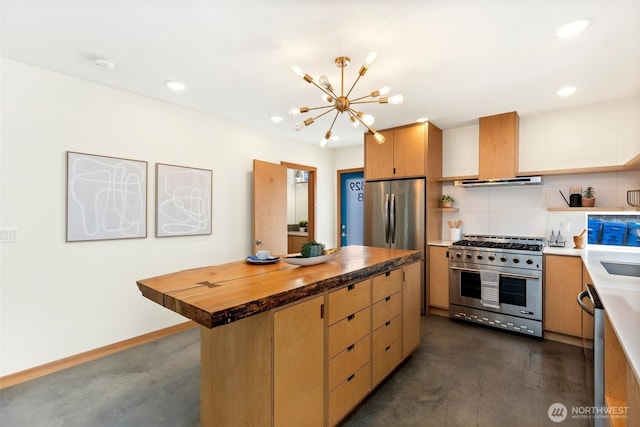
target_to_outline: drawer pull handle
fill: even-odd
[[[387,321],[385,324],[386,327],[390,326],[391,322],[392,321]]]
[[[351,344],[353,345],[348,346],[347,350],[348,352],[353,350],[355,348],[355,344]]]
[[[391,297],[392,296],[387,296],[385,299],[386,302],[390,301]]]
[[[347,290],[350,291],[354,289],[356,287],[354,286],[356,285],[352,284],[347,286]]]
[[[348,377],[347,382],[351,382],[355,377],[355,373],[353,374],[352,375]]]
[[[391,275],[391,272],[389,271],[385,273],[385,276],[388,277]]]
[[[390,344],[389,347],[388,345],[385,349],[385,352],[389,351],[391,348]]]
[[[354,319],[355,318],[355,314],[352,314],[347,317],[347,321],[350,321]]]

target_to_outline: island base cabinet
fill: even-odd
[[[421,337],[420,332],[421,315],[420,311],[421,277],[421,272],[424,266],[422,262],[418,262],[409,265],[403,268],[403,277],[402,292],[403,304],[402,313],[403,321],[402,344],[402,357],[406,359],[420,344]]]
[[[271,313],[267,312],[212,329],[200,327],[201,345],[201,415],[200,422],[202,427],[214,427],[264,425],[265,420],[272,420],[272,330]]]
[[[275,312],[273,318],[273,341],[274,427],[324,426],[324,320],[322,315],[324,300],[323,295]]]
[[[328,413],[329,425],[334,426],[345,416],[364,398],[371,388],[371,364],[369,362],[353,374],[333,391],[329,395]]]

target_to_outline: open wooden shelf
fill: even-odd
[[[447,213],[454,213],[459,212],[459,209],[457,208],[439,208],[440,211]]]
[[[639,211],[640,208],[636,207],[627,207],[550,207],[546,210],[551,212],[556,211],[563,211],[567,212],[572,211],[572,212],[581,211],[601,211],[605,212],[614,211]]]

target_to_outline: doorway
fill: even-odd
[[[338,177],[337,181],[338,185],[337,193],[338,193],[338,241],[340,246],[357,245],[363,245],[363,209],[364,205],[363,201],[365,180],[364,182],[364,168],[337,170]]]

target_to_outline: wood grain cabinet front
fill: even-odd
[[[351,375],[348,379],[338,386],[333,392],[329,394],[328,415],[328,421],[330,426],[334,426],[352,410],[367,394],[371,388],[371,364],[367,363],[362,367]]]

